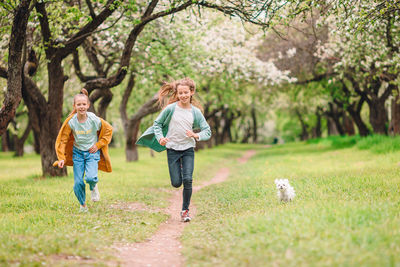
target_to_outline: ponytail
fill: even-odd
[[[163,84],[160,89],[158,93],[158,103],[161,108],[163,108],[168,104],[178,101],[178,100],[175,87],[175,83],[173,82],[163,82]],[[167,102],[167,97],[169,97],[168,101]]]

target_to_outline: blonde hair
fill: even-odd
[[[158,102],[161,108],[164,108],[169,104],[179,101],[177,94],[177,90],[178,86],[188,86],[191,92],[196,92],[196,87],[195,82],[191,79],[186,77],[186,78],[171,82],[164,82],[159,91]],[[198,107],[203,113],[203,109],[200,103],[197,99],[193,97],[194,95],[190,97],[190,103],[195,106]]]
[[[87,100],[89,104],[90,102],[88,95],[88,91],[86,89],[82,88],[79,94],[76,94],[73,99],[74,100],[73,105],[73,109],[69,115],[71,115],[77,112],[75,108],[75,104],[76,98],[84,96]]]

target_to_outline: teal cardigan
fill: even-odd
[[[149,147],[154,150],[158,152],[165,151],[166,147],[159,144],[159,140],[167,135],[168,131],[168,127],[170,122],[176,106],[178,102],[173,103],[168,105],[158,116],[154,122],[154,124],[143,133],[136,143],[137,144]],[[207,122],[199,108],[192,106],[193,120],[194,120],[192,130],[196,130],[200,129],[198,141],[202,141],[210,139],[211,135],[210,127]]]

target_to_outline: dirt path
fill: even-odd
[[[181,252],[182,246],[179,240],[182,235],[184,228],[187,224],[181,222],[179,214],[181,209],[182,195],[182,189],[177,189],[169,201],[170,205],[165,211],[170,217],[166,222],[162,223],[158,231],[149,239],[145,242],[113,246],[118,252],[118,257],[122,266],[175,267],[179,267],[183,266],[184,262]],[[209,181],[205,182],[199,186],[192,187],[194,192],[195,192],[207,186],[225,181],[229,175],[229,168],[221,168],[213,178]],[[246,161],[256,153],[253,149],[245,152],[243,156],[237,160],[242,164],[248,162]],[[195,218],[196,210],[193,204],[191,206],[191,216]]]

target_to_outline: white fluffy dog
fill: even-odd
[[[277,195],[280,201],[287,202],[292,200],[295,196],[295,192],[293,188],[289,183],[288,179],[275,179],[275,183],[278,190]]]

